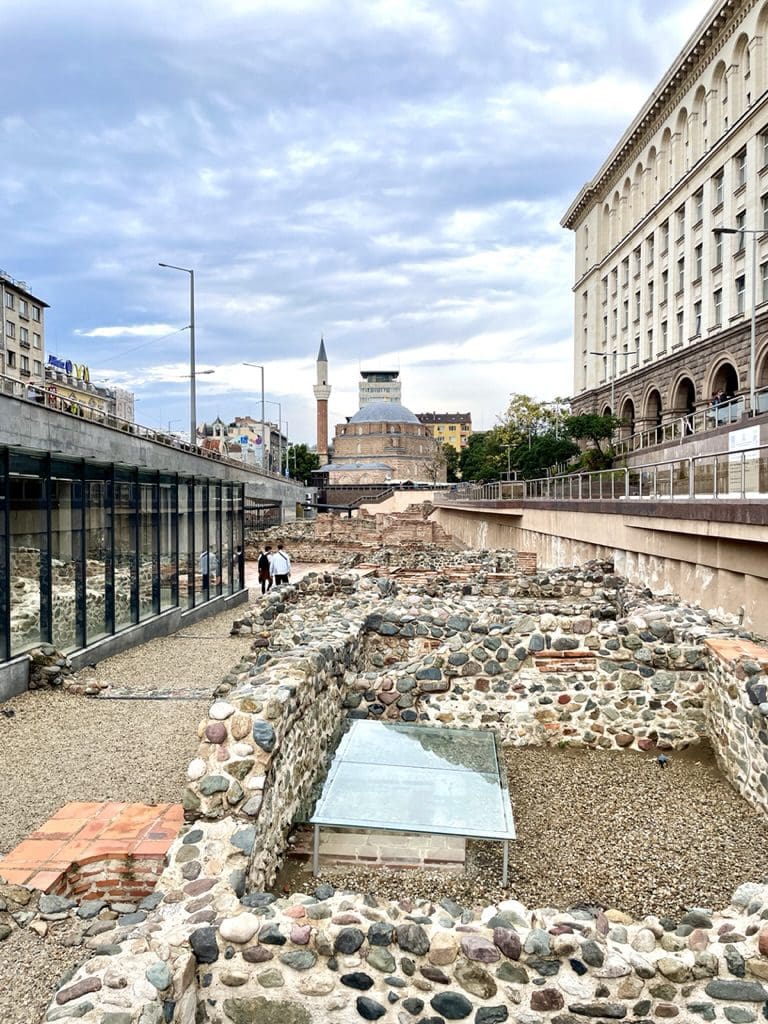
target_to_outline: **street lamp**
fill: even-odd
[[[264,458],[265,452],[265,442],[264,438],[265,432],[265,417],[264,376],[264,366],[260,364],[255,364],[251,362],[244,362],[243,365],[260,369],[261,373],[261,439],[262,445],[261,456],[262,468],[265,468],[265,462]]]
[[[189,326],[190,334],[190,443],[196,446],[196,387],[195,380],[196,376],[195,369],[195,310],[194,287],[194,270],[160,262],[158,266],[190,274],[190,322]]]
[[[754,417],[756,410],[755,406],[756,372],[756,306],[757,302],[756,289],[757,245],[758,236],[765,233],[761,230],[743,228],[720,227],[712,229],[716,237],[724,234],[750,234],[752,239],[751,292],[750,354],[749,369],[750,407],[750,414]]]
[[[511,450],[513,446],[510,444],[502,444],[501,447],[507,449],[507,480],[511,479]]]

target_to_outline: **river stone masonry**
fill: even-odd
[[[708,645],[714,626],[702,612],[658,600],[617,580],[603,562],[530,579],[520,598],[475,580],[468,593],[451,582],[431,593],[389,580],[320,573],[271,594],[232,628],[255,639],[253,653],[224,679],[200,731],[200,751],[190,765],[184,803],[190,824],[174,844],[147,919],[87,963],[58,991],[45,1019],[79,1018],[89,1024],[240,1024],[380,1020],[397,1024],[449,1021],[576,1024],[579,1020],[655,1020],[755,1022],[768,1010],[768,887],[763,880],[742,884],[727,909],[692,909],[678,920],[649,917],[636,922],[618,910],[587,907],[529,909],[511,900],[480,909],[424,900],[391,902],[321,886],[313,895],[269,893],[291,823],[308,806],[317,772],[347,714],[385,715],[399,702],[378,695],[419,693],[412,706],[396,708],[400,720],[438,721],[508,729],[532,713],[541,742],[571,742],[613,746],[687,744],[710,729],[720,764],[741,793],[760,807],[766,792],[765,754],[763,668],[758,662],[723,657]],[[590,669],[540,672],[536,656],[560,657],[567,664],[573,651],[595,663]],[[732,765],[727,746],[749,712],[749,726]],[[630,744],[619,739],[629,720],[639,723]],[[471,660],[479,666],[468,675],[451,674]],[[499,706],[517,706],[500,725]],[[397,689],[410,676],[417,686]]]

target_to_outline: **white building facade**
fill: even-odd
[[[561,222],[576,234],[573,412],[612,412],[623,419],[626,433],[659,425],[672,418],[685,416],[710,403],[715,393],[749,403],[750,393],[768,384],[766,332],[768,325],[768,2],[721,0],[713,6],[591,182],[582,188]],[[756,311],[756,343],[752,346],[750,329],[753,303]],[[745,229],[745,234],[719,234],[717,228]]]

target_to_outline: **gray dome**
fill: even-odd
[[[364,406],[349,419],[350,424],[365,423],[399,423],[420,424],[419,420],[410,410],[398,403],[386,401],[377,401]]]

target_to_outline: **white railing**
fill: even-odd
[[[234,466],[242,470],[272,479],[284,479],[281,475],[244,462],[241,458],[232,457],[215,450],[191,444],[166,431],[144,426],[108,413],[101,407],[93,403],[61,397],[57,392],[55,381],[44,385],[21,382],[0,374],[0,397],[7,396],[38,405],[43,405],[51,411],[61,415],[87,420],[98,424],[105,428],[114,430],[211,460]]]
[[[477,502],[516,502],[528,500],[737,500],[765,498],[768,494],[768,444],[737,451],[729,451],[668,460],[645,466],[568,474],[520,482],[512,484],[500,481],[476,486],[466,485],[435,497],[435,504],[471,504]]]

